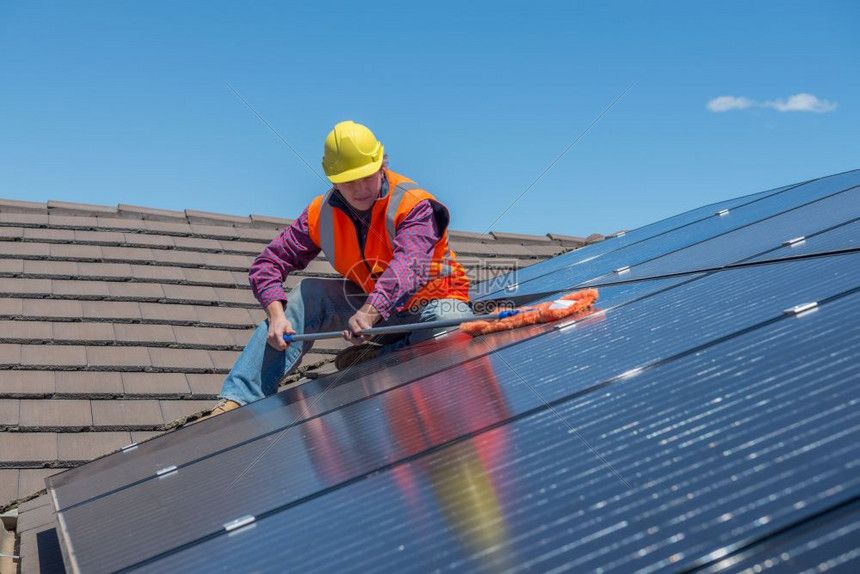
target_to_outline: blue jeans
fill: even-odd
[[[258,400],[275,393],[281,379],[292,372],[298,365],[302,356],[312,348],[313,341],[292,344],[284,351],[279,351],[269,346],[267,340],[269,323],[267,318],[256,329],[226,378],[219,397],[232,400],[242,405]],[[362,290],[346,279],[329,279],[305,278],[290,293],[284,310],[287,318],[297,333],[307,333],[344,330],[350,318],[363,303]],[[470,305],[455,299],[432,300],[417,311],[407,310],[394,314],[378,326],[438,320],[472,316]],[[415,331],[383,348],[383,352],[389,352],[395,349],[429,339],[446,329]]]

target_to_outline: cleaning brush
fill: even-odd
[[[594,289],[587,289],[567,294],[553,301],[520,308],[517,314],[501,318],[483,317],[461,324],[459,328],[473,337],[494,332],[514,329],[525,326],[554,321],[585,311],[593,306],[598,298],[598,291]]]
[[[493,314],[408,324],[377,327],[362,330],[360,334],[368,336],[411,332],[419,330],[459,326],[461,330],[473,337],[498,331],[509,330],[525,326],[553,321],[584,311],[590,308],[598,298],[598,291],[593,288],[567,294],[553,301],[499,312]],[[342,336],[342,331],[301,334],[285,334],[283,337],[286,343],[338,338]]]

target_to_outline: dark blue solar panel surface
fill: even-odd
[[[857,249],[860,245],[860,221],[852,221],[852,222],[818,233],[808,236],[800,243],[784,246],[751,259],[751,261],[761,261],[842,250]],[[797,239],[797,235],[789,239]]]
[[[457,438],[509,420],[551,401],[580,392],[777,316],[784,308],[829,297],[860,285],[860,254],[848,254],[787,264],[775,264],[723,272],[690,281],[567,330],[554,330],[496,350],[493,338],[471,340],[465,352],[478,358],[390,391],[307,420],[290,431],[265,437],[184,467],[175,475],[154,479],[69,509],[63,514],[67,525],[84,545],[93,548],[87,568],[102,564],[128,566],[156,551],[164,551],[210,533],[241,514],[261,514],[278,505],[302,499],[413,456]],[[390,426],[401,405],[416,393],[454,415],[431,441],[423,435],[426,429],[415,429],[416,436]],[[136,545],[131,549],[121,544],[124,515],[109,512],[114,508],[135,508]],[[193,524],[181,519],[164,523],[163,513],[179,504],[195,508]],[[314,453],[330,451],[337,442],[352,444],[352,448],[335,448],[323,466],[314,463]],[[305,419],[332,407],[319,403],[308,409]],[[217,505],[206,504],[215,492],[222,501]],[[249,491],[249,485],[269,485],[258,492]],[[96,524],[89,518],[94,514],[104,517]],[[206,490],[195,488],[203,481],[209,486]],[[292,415],[282,423],[293,423]]]
[[[686,273],[689,261],[726,263],[777,252],[795,228],[831,247],[805,253],[818,256],[601,286],[597,312],[576,322],[535,326],[473,340],[458,332],[202,423],[48,480],[61,515],[61,533],[82,571],[155,570],[360,570],[425,571],[435,569],[503,571],[564,569],[618,571],[712,567],[727,556],[753,561],[760,541],[860,495],[860,360],[860,252],[826,253],[852,246],[853,195],[860,173],[855,172],[734,200],[728,216],[706,216],[711,206],[662,222],[621,248],[604,251],[593,259],[527,282],[533,293],[573,287],[579,275],[598,278],[615,258],[634,256],[658,274]],[[794,550],[816,535],[846,557],[845,538],[822,526],[782,543]],[[228,534],[223,525],[246,514],[257,518],[253,525]],[[783,313],[785,309],[815,300],[821,306],[799,317]],[[171,466],[178,470],[157,478],[156,471]]]
[[[473,286],[473,299],[494,294],[502,287],[507,287],[515,280],[524,281],[537,278],[562,268],[592,260],[606,253],[657,237],[670,231],[692,225],[724,209],[731,209],[802,184],[794,184],[759,193],[697,208],[628,232],[625,235],[608,239],[551,259],[540,264],[530,266],[518,271],[515,278],[510,273],[495,280]]]
[[[632,267],[704,241],[723,235],[751,224],[847,190],[860,184],[860,172],[850,172],[789,188],[739,206],[723,216],[713,215],[692,225],[675,228],[649,240],[635,243],[608,252],[585,262],[558,268],[552,267],[554,260],[539,263],[517,272],[517,294],[533,293],[569,287],[597,279],[624,267]],[[783,240],[782,233],[777,237],[769,238],[774,248]],[[500,297],[506,294],[504,289],[490,295]],[[531,280],[532,276],[539,273],[539,279]],[[713,243],[719,250],[719,240]]]
[[[774,536],[768,537],[740,551],[701,570],[705,573],[745,572],[750,574],[767,571],[808,572],[860,572],[860,500],[822,514]]]
[[[676,570],[860,493],[860,475],[849,470],[860,463],[859,385],[860,301],[856,295],[832,302],[807,317],[787,318],[585,395],[540,410],[528,416],[347,485],[329,495],[272,513],[248,530],[207,540],[196,551],[171,554],[148,565],[152,571],[191,569],[203,555],[238,567],[271,570],[279,565],[304,571],[343,570],[425,571],[436,568],[495,571],[532,569],[543,572],[562,565],[575,571],[645,571],[666,566]],[[424,422],[404,417],[395,419],[405,431]],[[846,312],[851,320],[846,330],[834,325]],[[822,358],[817,362],[803,359],[812,349]],[[595,451],[625,480],[617,478]],[[844,349],[827,360],[834,348]]]
[[[610,283],[615,281],[657,276],[700,269],[717,267],[745,260],[761,253],[774,250],[790,239],[815,233],[844,223],[860,217],[860,186],[848,190],[746,226],[717,237],[631,267],[629,272],[596,279],[594,282]]]

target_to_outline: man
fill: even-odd
[[[344,329],[342,337],[357,345],[340,354],[335,364],[341,369],[400,347],[431,338],[436,334],[433,330],[418,331],[391,341],[365,341],[360,332],[378,323],[397,324],[470,316],[469,281],[448,245],[448,208],[412,181],[387,169],[387,159],[383,146],[368,128],[347,120],[336,125],[325,140],[322,166],[333,187],[325,194],[314,199],[296,221],[267,246],[250,267],[249,278],[253,293],[265,310],[268,318],[259,325],[225,380],[214,414],[220,414],[275,393],[280,380],[297,366],[303,354],[311,348],[313,342],[286,344],[283,335]],[[343,279],[304,279],[286,296],[282,284],[290,272],[303,269],[321,250]]]

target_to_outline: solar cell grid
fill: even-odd
[[[667,232],[691,225],[701,220],[709,218],[716,212],[726,209],[731,209],[803,184],[798,183],[697,208],[630,231],[620,237],[614,237],[602,242],[598,242],[518,271],[516,277],[520,282],[535,279],[562,268],[592,260],[605,254],[658,236]],[[499,285],[507,286],[509,282],[505,278],[494,281],[489,281],[475,286],[472,298],[497,296]]]
[[[650,277],[731,264],[780,247],[783,242],[794,237],[810,235],[860,217],[860,185],[853,188],[759,221],[719,236],[650,260],[632,267],[629,272],[620,275],[612,274],[592,281],[606,284],[622,278],[626,280],[642,277]],[[791,237],[784,237],[785,232]]]
[[[780,258],[843,250],[856,249],[860,246],[860,221],[854,220],[844,224],[806,236],[801,241],[786,245],[782,245],[777,249],[751,259],[751,261],[763,261]],[[789,240],[798,238],[798,236],[792,236]]]
[[[835,571],[856,572],[860,567],[860,517],[860,500],[852,504],[837,507],[774,536],[765,536],[761,541],[726,558],[716,561],[700,571],[704,573],[739,572],[750,574],[767,570],[783,569],[793,572],[812,572]]]
[[[860,462],[860,413],[849,407],[860,399],[858,385],[859,302],[856,294],[826,304],[814,314],[781,320],[592,393],[557,404],[555,410],[634,487],[630,490],[548,409],[404,464],[398,469],[373,475],[305,503],[261,517],[254,527],[230,536],[223,534],[188,550],[143,565],[142,571],[192,568],[207,557],[226,564],[268,570],[287,566],[303,570],[410,571],[444,568],[489,571],[565,568],[577,570],[630,571],[681,570],[781,528],[860,494],[860,477],[847,470]],[[810,349],[821,356],[838,347],[833,361],[806,361]],[[833,525],[830,533],[857,527],[854,519]],[[856,542],[843,540],[840,549],[856,547]]]
[[[540,263],[518,271],[516,276],[517,286],[516,294],[525,294],[573,286],[602,277],[614,271],[644,263],[713,238],[717,238],[717,246],[723,235],[748,225],[855,187],[860,181],[860,170],[817,180],[796,186],[791,186],[784,190],[738,206],[732,209],[724,216],[713,215],[690,225],[675,227],[657,236],[616,249],[581,263],[556,267],[555,259]],[[497,291],[480,298],[500,296],[503,291]],[[781,235],[772,239],[779,242]]]

